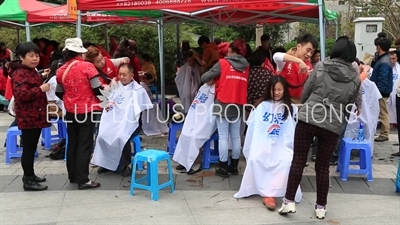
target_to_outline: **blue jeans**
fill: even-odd
[[[228,119],[221,117],[217,117],[217,126],[219,138],[219,158],[221,162],[227,162],[228,158],[228,146],[229,135],[231,136],[232,146],[232,159],[240,159],[241,143],[240,130],[241,118],[235,119]]]

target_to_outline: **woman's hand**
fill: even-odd
[[[40,86],[40,87],[42,91],[42,92],[46,92],[50,90],[50,84],[49,83],[45,83]]]
[[[49,69],[44,69],[43,73],[41,74],[42,76],[47,78],[51,70]]]

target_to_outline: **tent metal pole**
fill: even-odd
[[[324,35],[324,22],[323,5],[323,0],[318,0],[319,18],[319,27],[320,37],[321,55],[321,60],[322,62],[325,58],[325,40]]]
[[[180,24],[177,24],[176,27],[176,42],[177,58],[177,67],[178,67],[182,66],[180,64],[181,55],[180,46]]]
[[[164,118],[165,119],[167,118],[165,100],[165,78],[164,59],[164,39],[163,41],[164,32],[163,19],[159,19],[158,22],[158,30],[159,48],[159,52],[160,70],[160,74],[161,88],[160,86],[161,92],[161,111]]]
[[[26,42],[29,42],[31,40],[30,37],[30,23],[26,21],[25,22],[26,37]]]
[[[339,29],[338,24],[338,19],[333,20],[335,21],[335,26],[336,24],[335,31],[335,38],[337,41],[339,33],[338,27]]]
[[[78,38],[81,38],[81,33],[82,23],[81,18],[82,20],[81,15],[82,17],[81,10],[77,10],[77,17],[76,30],[76,34]]]

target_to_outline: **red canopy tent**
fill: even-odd
[[[66,5],[51,8],[43,10],[40,10],[28,13],[27,20],[29,22],[45,22],[62,23],[67,22],[74,23],[77,21],[68,17],[68,6]],[[83,22],[107,22],[122,23],[128,21],[136,21],[138,18],[130,17],[121,17],[114,15],[101,14],[95,13],[97,14],[90,14],[81,18]]]
[[[187,20],[200,22],[217,25],[244,25],[252,23],[280,23],[285,22],[300,21],[318,23],[319,14],[317,0],[266,0],[262,1],[258,0],[145,0],[141,1],[119,0],[78,0],[78,10],[85,10],[157,10],[163,12],[163,19],[165,23],[170,21],[181,22]],[[336,19],[337,14],[328,10],[324,10],[324,14],[327,19]]]

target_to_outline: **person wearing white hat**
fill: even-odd
[[[83,47],[82,39],[78,38],[70,38],[65,40],[65,47],[63,50],[63,56],[66,63],[57,70],[57,88],[56,93],[59,98],[63,99],[66,112],[65,118],[68,123],[67,130],[68,136],[67,163],[68,177],[71,183],[78,183],[78,190],[90,189],[100,187],[100,183],[93,182],[88,178],[89,172],[89,165],[91,156],[93,149],[93,138],[94,124],[93,117],[96,112],[100,113],[102,109],[99,105],[100,101],[96,96],[101,95],[101,83],[99,79],[99,73],[93,64],[85,61],[82,57],[82,54],[87,52],[87,49]]]

